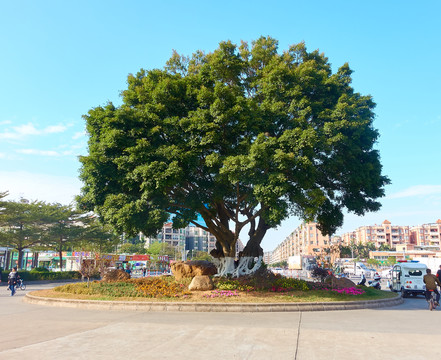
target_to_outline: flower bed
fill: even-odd
[[[214,278],[215,290],[209,291],[188,291],[189,279],[182,281],[176,281],[174,277],[153,277],[110,282],[96,281],[89,283],[82,283],[68,284],[54,289],[62,297],[76,296],[80,298],[107,299],[105,300],[120,299],[149,300],[187,301],[192,302],[196,301],[247,302],[304,302],[362,300],[376,299],[390,297],[395,294],[376,290],[371,288],[351,287],[339,288],[324,283],[304,281],[299,279],[287,278],[277,274],[270,274],[263,272],[257,275],[237,279],[227,278]]]

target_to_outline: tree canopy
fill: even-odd
[[[80,177],[84,183],[79,201],[84,208],[95,211],[120,232],[154,234],[172,214],[174,226],[179,228],[192,223],[212,233],[217,238],[217,250],[213,254],[219,257],[234,257],[236,243],[242,229],[247,226],[249,239],[242,255],[251,257],[264,255],[260,244],[267,230],[278,226],[284,218],[294,215],[308,221],[317,221],[323,234],[331,234],[343,223],[343,208],[358,215],[378,210],[388,179],[382,175],[379,153],[373,148],[379,133],[373,126],[375,104],[370,96],[362,96],[351,88],[351,70],[346,63],[333,74],[329,60],[317,51],[308,52],[304,43],[295,44],[279,54],[277,39],[261,37],[249,45],[243,41],[239,47],[229,41],[221,42],[216,50],[209,54],[199,51],[188,57],[174,53],[163,69],[141,70],[135,75],[128,75],[128,88],[122,92],[122,106],[110,104],[93,108],[84,117],[89,138],[88,155],[80,158],[82,165]],[[198,222],[199,214],[205,222]]]

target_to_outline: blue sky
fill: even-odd
[[[441,2],[437,1],[294,1],[123,1],[0,1],[0,184],[0,190],[9,190],[11,200],[21,197],[68,204],[79,191],[81,184],[77,178],[79,166],[78,155],[86,154],[86,139],[82,117],[91,108],[109,102],[120,103],[119,92],[125,89],[127,75],[141,69],[162,68],[174,49],[182,54],[189,55],[199,49],[208,52],[216,48],[220,41],[229,40],[238,43],[242,40],[250,42],[262,35],[277,38],[282,51],[292,44],[305,41],[308,50],[318,49],[328,57],[335,70],[347,61],[353,70],[353,88],[364,95],[371,94],[377,104],[375,126],[381,134],[377,146],[380,151],[385,174],[393,181],[386,189],[387,196],[381,200],[383,206],[380,211],[361,217],[347,215],[344,225],[336,234],[352,230],[359,226],[377,224],[386,219],[397,225],[413,225],[434,222],[441,217],[441,169],[440,165],[441,103],[441,72],[439,68],[441,56]],[[277,230],[271,230],[262,243],[264,250],[272,250],[301,223],[298,218],[287,219]]]

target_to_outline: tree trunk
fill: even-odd
[[[252,224],[249,234],[250,237],[243,251],[239,255],[239,260],[233,276],[238,277],[255,273],[261,266],[263,257],[263,250],[260,245],[262,240],[266,233],[269,228],[264,220],[260,217],[259,222],[257,229],[254,228],[254,224]]]
[[[16,249],[18,250],[18,260],[17,267],[18,269],[22,269],[23,255],[23,249],[21,248]]]
[[[62,251],[63,245],[63,241],[62,243],[63,239],[61,235],[60,237],[59,248],[59,252],[60,268],[60,272],[62,271],[63,265]]]

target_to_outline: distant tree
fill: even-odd
[[[371,265],[375,267],[378,267],[380,263],[379,260],[370,258],[366,260],[367,264]]]
[[[331,234],[343,223],[343,209],[359,215],[380,209],[380,203],[376,200],[384,195],[384,185],[390,181],[380,173],[382,168],[378,151],[373,148],[379,133],[373,126],[375,104],[370,96],[362,96],[351,88],[351,70],[346,63],[333,74],[329,60],[317,51],[308,52],[303,43],[291,46],[284,53],[278,53],[278,41],[269,37],[260,37],[250,47],[245,42],[239,47],[229,41],[220,43],[214,52],[206,54],[199,51],[189,58],[174,53],[163,70],[140,71],[128,77],[128,89],[122,92],[122,105],[117,107],[111,103],[91,109],[85,117],[89,139],[87,156],[81,157],[81,178],[84,183],[79,201],[85,209],[95,211],[118,231],[133,235],[141,231],[146,235],[155,234],[172,213],[174,228],[181,228],[191,223],[214,235],[217,241],[212,255],[218,259],[219,274],[237,276],[252,273],[259,268],[263,254],[260,244],[268,230],[276,227],[289,216],[296,215],[307,221],[317,221],[323,234]],[[234,266],[236,244],[245,226],[249,237],[237,267]]]
[[[83,279],[87,277],[88,284],[87,284],[89,287],[90,279],[90,278],[98,276],[100,273],[99,263],[94,259],[83,259],[81,263],[80,269],[79,271],[82,276]]]
[[[119,250],[121,253],[136,254],[146,254],[147,252],[147,248],[146,250],[143,244],[139,244],[125,243],[120,246]]]
[[[113,232],[113,228],[111,226],[104,224],[95,216],[91,215],[85,224],[85,227],[81,236],[81,240],[79,244],[78,244],[81,249],[88,251],[92,251],[100,254],[107,252],[114,252],[116,247],[120,241],[120,236],[119,236]]]
[[[357,257],[365,259],[369,258],[369,252],[372,251],[376,250],[375,244],[371,242],[368,242],[364,244],[358,243],[360,244],[356,245],[356,253]]]
[[[339,247],[340,253],[340,257],[343,258],[351,258],[352,256],[352,251],[350,246],[348,246],[340,245]]]
[[[391,251],[392,249],[388,243],[384,243],[380,244],[380,245],[378,249],[380,251]]]
[[[199,260],[212,261],[212,257],[209,253],[202,251],[195,251],[193,255],[192,260]]]
[[[277,262],[269,265],[269,267],[275,268],[276,267],[287,268],[288,266],[288,265],[287,261],[279,261],[281,262]]]
[[[86,215],[76,210],[70,205],[63,205],[56,203],[52,204],[44,204],[47,214],[46,231],[42,234],[42,238],[45,244],[58,252],[60,261],[60,271],[63,267],[63,256],[62,254],[66,249],[74,246],[81,241],[85,233],[86,224],[89,220]]]
[[[386,261],[386,265],[387,264],[390,266],[394,265],[397,262],[396,257],[392,256],[389,256]]]
[[[153,255],[167,255],[171,257],[174,256],[175,250],[172,246],[165,242],[154,242],[147,248],[147,253]]]
[[[23,199],[19,201],[0,201],[0,244],[16,249],[18,252],[18,267],[21,268],[23,261],[23,250],[29,248],[46,245],[49,246],[49,244],[45,244],[45,233],[49,230],[50,216],[50,212],[46,203],[38,201],[29,202]]]

